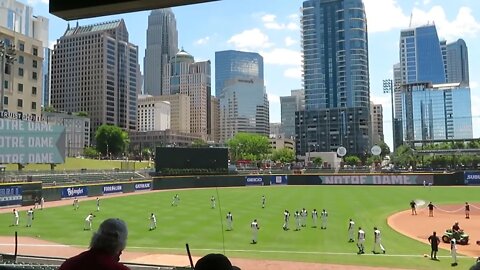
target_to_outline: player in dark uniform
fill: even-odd
[[[416,208],[416,203],[413,199],[410,203],[410,204],[412,215],[417,215]]]
[[[433,260],[437,260],[437,257],[436,257],[438,250],[438,246],[440,242],[440,240],[438,236],[437,237],[435,230],[431,236],[429,236],[428,240],[431,245],[431,259]]]
[[[428,205],[429,213],[429,217],[433,217],[434,215],[434,208],[436,208],[431,201]]]
[[[470,215],[470,206],[468,202],[466,202],[465,205],[465,218],[468,219],[470,218],[469,213]]]

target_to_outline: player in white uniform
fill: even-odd
[[[227,231],[229,231],[233,230],[233,214],[232,216],[231,212],[227,212],[229,213],[226,216],[227,227]]]
[[[374,254],[378,254],[376,250],[377,248],[378,245],[382,251],[383,255],[386,252],[381,242],[381,234],[380,230],[377,229],[377,227],[374,227],[374,245],[373,252]]]
[[[94,217],[94,216],[91,212],[85,219],[85,225],[84,230],[91,230],[92,228],[92,221]]]
[[[262,202],[262,208],[265,208],[266,203],[266,199],[265,195],[262,195],[262,200],[261,198]]]
[[[150,230],[153,230],[157,228],[157,222],[156,217],[153,212],[152,214],[151,212],[151,215],[149,219],[150,221]]]
[[[100,211],[100,200],[97,196],[96,201],[97,211]]]
[[[457,258],[457,254],[456,239],[454,238],[453,237],[450,241],[450,245],[452,260],[453,258],[453,263],[451,263],[451,266],[456,266],[458,265]]]
[[[34,213],[32,208],[30,208],[27,212],[27,223],[26,227],[31,227],[32,225],[33,217]]]
[[[324,208],[321,213],[321,217],[322,223],[321,229],[327,229],[327,227],[328,213]]]
[[[360,226],[359,229],[357,237],[357,244],[358,250],[359,248],[358,254],[362,254],[366,253],[364,251],[365,233]]]
[[[77,198],[75,197],[73,202],[74,210],[78,210],[79,206],[79,202]]]
[[[290,215],[288,210],[285,210],[284,213],[284,220],[283,229],[285,230],[289,230],[289,219]]]
[[[306,219],[308,215],[308,212],[304,207],[301,211],[300,216],[301,214],[301,225],[302,227],[306,227]]]
[[[43,210],[44,204],[45,202],[44,197],[41,197],[40,204],[40,209]]]
[[[18,226],[19,224],[19,214],[17,210],[15,209],[13,209],[13,226]]]
[[[253,219],[255,220],[251,223],[252,235],[252,244],[256,244],[257,243],[258,231],[260,228],[256,219]]]
[[[316,228],[317,226],[318,213],[316,209],[315,208],[312,212],[313,228]]]
[[[178,206],[179,201],[180,199],[178,194],[177,194],[173,197],[172,201],[171,206]]]
[[[296,227],[295,231],[299,231],[301,228],[301,217],[299,212],[297,210],[294,214],[295,221],[296,225]]]
[[[351,219],[349,219],[348,231],[349,237],[349,242],[353,242],[355,241],[354,238],[354,232],[355,222]]]
[[[212,196],[211,199],[211,207],[213,210],[216,206],[216,200],[214,196]]]

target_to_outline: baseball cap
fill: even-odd
[[[230,261],[225,255],[221,254],[216,254],[212,253],[206,255],[198,260],[194,268],[196,270],[240,270],[240,268],[232,265]]]

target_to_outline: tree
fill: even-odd
[[[358,165],[361,163],[361,159],[358,157],[354,155],[351,155],[346,157],[345,156],[344,161],[346,164],[351,166]]]
[[[380,146],[381,150],[382,150],[380,156],[383,158],[391,153],[389,146],[384,142],[382,141],[377,145]]]
[[[317,166],[322,166],[323,164],[323,159],[320,157],[315,157],[312,162]]]
[[[150,160],[150,159],[152,156],[152,150],[149,148],[144,148],[141,153],[142,154],[142,158],[145,159]]]
[[[48,107],[44,107],[43,106],[42,111],[47,112],[56,112],[56,109],[55,108],[51,106],[46,106]]]
[[[276,162],[287,163],[293,162],[295,159],[295,154],[293,150],[286,148],[280,148],[282,149],[273,150],[272,152],[271,159]]]
[[[83,111],[79,112],[78,112],[74,115],[81,117],[88,117],[88,113]]]
[[[103,124],[105,125],[100,126],[96,132],[95,139],[96,137],[96,147],[97,151],[98,151],[104,155],[118,155],[123,153],[127,147],[130,141],[128,135],[128,133],[124,131],[120,128],[116,126],[109,125]]]
[[[230,154],[232,159],[237,161],[240,160],[245,160],[258,161],[263,159],[270,151],[270,144],[269,139],[265,136],[257,134],[251,133],[238,133],[231,139],[227,143],[230,150]]]
[[[382,159],[380,156],[371,156],[367,158],[367,164],[380,163],[381,163]]]
[[[194,147],[199,148],[203,147],[207,147],[208,145],[209,144],[202,139],[196,139],[192,142],[191,146]]]
[[[86,147],[84,150],[84,156],[88,158],[92,158],[93,159],[98,157],[98,152],[95,148],[91,147]]]
[[[414,151],[410,146],[406,145],[400,145],[396,150],[392,157],[392,161],[395,165],[399,166],[406,167],[412,166],[416,164],[416,157]]]

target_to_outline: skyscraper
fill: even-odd
[[[305,109],[305,97],[303,88],[297,90],[292,90],[290,96],[284,96],[280,97],[281,111],[281,124],[282,128],[285,138],[291,138],[295,137],[295,111],[301,111]]]
[[[303,154],[310,151],[310,146],[315,145],[315,149],[321,151],[336,151],[338,147],[342,146],[346,148],[348,153],[357,154],[365,154],[370,144],[369,136],[370,122],[369,110],[370,106],[369,85],[367,22],[364,7],[362,0],[308,0],[303,2],[302,17],[303,77],[305,92],[305,102],[306,110],[298,112],[296,116],[296,142],[297,154]]]
[[[115,125],[125,130],[137,130],[137,97],[141,86],[138,80],[138,47],[129,42],[127,29],[123,20],[117,20],[108,22],[84,26],[68,27],[63,36],[58,39],[53,51],[52,60],[51,103],[55,109],[66,112],[87,112],[91,120],[91,131],[93,135],[101,124]]]
[[[384,142],[383,121],[383,108],[382,104],[374,104],[372,101],[370,111],[371,115],[372,131],[372,137],[371,137],[373,146],[374,145],[378,145],[380,142]]]
[[[469,86],[469,72],[468,53],[468,49],[464,40],[463,39],[459,39],[455,42],[447,44],[446,50],[447,62],[447,80],[451,83],[460,82],[462,86]]]
[[[148,94],[156,96],[164,94],[162,88],[162,81],[165,73],[164,69],[170,60],[178,51],[178,35],[175,16],[171,9],[165,9],[153,10],[148,18],[147,39],[144,61],[144,94]]]
[[[440,44],[435,25],[427,25],[418,27],[402,30],[400,37],[400,63],[402,71],[402,83],[429,82],[436,84],[446,83],[445,64],[445,46]]]
[[[182,49],[174,56],[170,59],[169,63],[164,66],[163,95],[187,94],[190,98],[190,132],[201,135],[206,141],[208,138],[207,134],[211,134],[211,61],[195,62],[194,57]]]
[[[231,50],[215,52],[215,96],[219,97],[227,81],[234,78],[241,79],[257,78],[264,81],[264,71],[263,58],[260,54],[253,52],[247,52]]]

